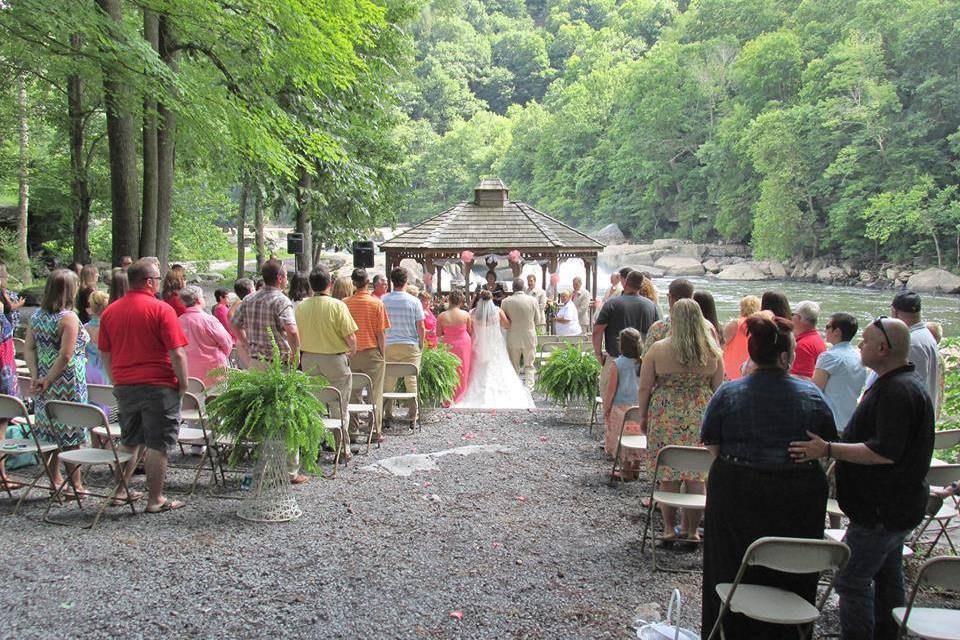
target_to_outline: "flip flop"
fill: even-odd
[[[143,492],[136,491],[132,491],[127,495],[135,502],[140,500],[143,496]],[[114,498],[111,502],[111,506],[121,506],[126,504],[127,500],[123,498]]]
[[[156,514],[166,512],[181,508],[186,506],[186,503],[180,501],[176,501],[167,499],[156,508],[154,509],[145,508],[145,513]]]

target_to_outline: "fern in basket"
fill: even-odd
[[[544,394],[555,403],[566,405],[579,404],[583,405],[593,400],[597,394],[599,373],[601,369],[599,361],[591,354],[582,352],[578,347],[568,343],[565,348],[554,350],[539,370],[536,389]]]
[[[264,370],[229,370],[226,376],[225,391],[207,404],[207,411],[218,432],[233,439],[234,445],[244,442],[262,443],[273,440],[282,441],[288,454],[302,451],[301,462],[307,471],[318,472],[317,460],[322,442],[333,447],[333,435],[324,428],[322,416],[326,414],[326,406],[314,396],[314,392],[328,384],[324,377],[307,375],[298,370],[296,361],[292,366],[285,366],[278,347],[271,332],[270,336],[273,347],[272,357]],[[243,447],[233,446],[230,458],[231,464],[239,463]]]
[[[458,369],[461,365],[461,361],[450,349],[448,345],[441,343],[436,347],[424,350],[421,357],[421,362],[418,380],[418,402],[421,407],[439,407],[446,403],[451,401],[459,383]]]

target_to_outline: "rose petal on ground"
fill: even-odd
[[[463,616],[463,612],[456,610],[450,612],[450,617],[458,620],[462,620]]]

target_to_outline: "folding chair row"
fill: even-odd
[[[916,598],[921,587],[949,589],[956,592],[960,590],[960,557],[941,556],[927,560],[920,568],[917,578],[904,607],[895,607],[890,613],[899,625],[898,638],[903,638],[907,634],[921,638],[936,640],[960,640],[960,611],[955,609],[924,607],[915,607]]]

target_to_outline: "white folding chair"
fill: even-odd
[[[592,404],[591,414],[588,434],[591,435],[599,417],[602,425],[603,415],[603,400],[602,395],[596,395]],[[598,430],[601,434],[604,430],[598,425]]]
[[[328,386],[319,389],[314,392],[315,397],[326,406],[327,416],[321,417],[325,430],[334,432],[335,438],[335,447],[333,467],[332,473],[328,476],[323,474],[325,478],[335,478],[343,449],[349,447],[349,440],[344,441],[347,432],[346,426],[349,416],[344,419],[341,410],[342,395],[337,388]]]
[[[715,588],[722,602],[721,610],[707,640],[711,640],[719,634],[720,639],[724,637],[722,622],[726,612],[732,611],[760,621],[776,624],[797,626],[799,637],[806,637],[805,629],[819,618],[821,611],[833,588],[837,572],[845,566],[850,556],[850,550],[845,544],[830,540],[777,537],[764,537],[755,541],[747,548],[734,582],[717,584]],[[745,572],[750,566],[759,566],[790,574],[809,574],[832,570],[833,575],[815,606],[793,592],[778,588],[741,582]]]
[[[704,510],[706,503],[706,495],[694,493],[663,491],[657,489],[661,467],[666,466],[677,472],[686,472],[704,474],[709,471],[713,459],[707,448],[669,445],[661,449],[657,456],[654,476],[651,480],[651,490],[646,521],[641,542],[641,553],[643,553],[653,518],[653,512],[656,504],[682,509]],[[654,571],[659,570],[656,554],[657,545],[653,542],[651,546]],[[674,572],[697,572],[693,570],[668,568],[663,569]],[[672,526],[672,523],[664,523],[664,526]]]
[[[121,503],[129,505],[132,514],[136,514],[133,498],[124,478],[123,467],[133,459],[132,453],[118,451],[111,437],[106,440],[108,447],[103,449],[85,448],[65,450],[61,442],[59,457],[65,464],[80,467],[90,467],[104,465],[112,468],[116,481],[111,492],[105,495],[87,491],[86,496],[105,498],[92,522],[81,526],[85,528],[94,528],[101,518],[106,508],[114,502],[118,491],[123,489],[125,496]],[[107,426],[108,420],[101,408],[88,404],[51,400],[46,403],[45,410],[50,420],[66,425],[88,429]],[[71,525],[75,523],[50,518],[49,513],[55,498],[59,498],[68,482],[73,490],[78,509],[82,511],[84,495],[77,492],[68,466],[64,481],[55,490],[55,495],[51,497],[43,516],[42,521],[57,524]],[[53,429],[58,441],[60,437],[59,429]]]
[[[419,373],[418,367],[413,363],[385,362],[385,379],[400,379],[408,377],[417,377]],[[383,402],[386,407],[388,402],[405,402],[409,405],[414,404],[418,402],[417,394],[409,391],[399,392],[394,389],[385,389],[383,395]],[[411,420],[411,431],[416,427],[422,428],[416,420]],[[414,411],[411,407],[410,411]]]
[[[371,377],[365,373],[351,372],[351,399],[358,399],[360,402],[350,402],[347,406],[351,419],[357,418],[358,425],[362,418],[368,428],[367,448],[364,453],[369,453],[376,426],[376,409],[373,401],[373,385]],[[378,441],[378,448],[381,446]]]
[[[922,565],[905,607],[896,607],[892,609],[891,614],[900,626],[897,638],[903,638],[907,633],[917,637],[933,640],[960,640],[960,610],[941,608],[915,607],[915,600],[920,587],[936,587],[954,591],[960,591],[960,557],[939,556],[928,560]]]
[[[120,441],[121,432],[119,423],[110,421],[110,415],[117,407],[117,401],[113,391],[113,385],[92,384],[88,384],[88,403],[101,407],[108,419],[106,426],[99,426],[90,430],[92,434],[98,436],[101,440],[112,439],[115,443]]]
[[[206,385],[201,379],[193,377],[188,377],[187,382],[187,391],[194,394],[201,399],[206,390]]]
[[[181,404],[181,417],[182,423],[178,432],[177,442],[182,451],[183,446],[203,446],[203,452],[199,461],[195,466],[185,465],[185,467],[195,470],[195,475],[188,495],[193,495],[206,462],[209,461],[212,478],[212,484],[216,484],[217,478],[217,472],[214,460],[214,443],[213,434],[208,430],[205,416],[204,405],[196,394],[189,391],[184,394]],[[185,425],[185,423],[198,424],[199,428]]]
[[[17,456],[32,453],[37,453],[38,468],[31,481],[20,496],[12,513],[16,515],[30,492],[36,487],[43,476],[47,476],[49,483],[48,487],[42,487],[54,490],[54,481],[49,468],[45,461],[47,456],[59,449],[56,444],[38,441],[35,431],[27,426],[31,439],[21,438],[0,439],[0,463],[5,458],[12,455]],[[29,415],[25,405],[20,399],[9,395],[0,395],[0,419],[11,421],[20,421],[29,425]],[[10,485],[4,483],[3,488],[11,499],[13,498]]]
[[[949,464],[936,456],[937,451],[948,452],[956,446],[960,444],[960,429],[953,429],[949,430],[944,430],[935,432],[934,443],[934,456],[931,460],[931,466],[941,466],[947,464]]]
[[[13,338],[15,358],[15,363],[18,374],[29,376],[29,369],[27,366],[24,355],[25,351],[25,341],[20,338]]]
[[[640,406],[633,406],[626,411],[621,427],[616,454],[615,454],[609,482],[610,486],[614,484],[615,476],[620,460],[620,455],[623,450],[646,450],[647,446],[647,436],[640,434],[625,434],[624,430],[627,422],[640,422]]]
[[[931,496],[928,502],[925,516],[908,543],[916,552],[920,546],[929,545],[926,553],[923,557],[928,558],[941,539],[945,538],[953,554],[958,554],[950,534],[950,530],[956,528],[955,522],[951,527],[951,520],[960,519],[960,513],[956,497],[942,499]],[[953,482],[960,479],[960,464],[930,466],[926,478],[927,483],[933,488],[948,486]],[[922,537],[932,525],[936,525],[935,535],[932,540]]]

